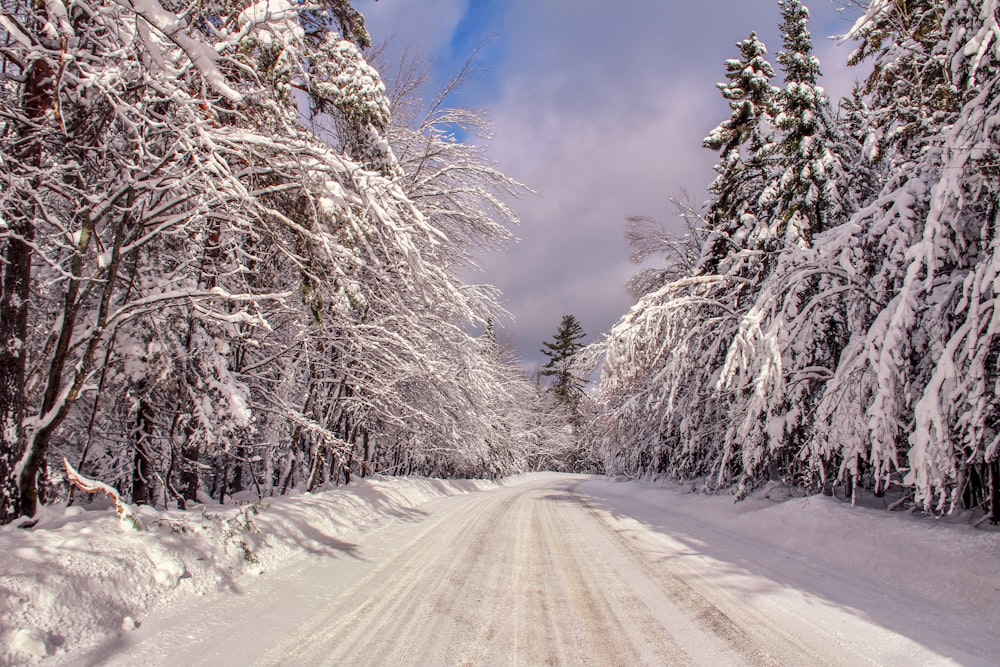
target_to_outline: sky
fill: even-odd
[[[356,0],[376,44],[392,38],[391,51],[411,44],[430,60],[435,81],[448,81],[483,38],[492,37],[478,64],[485,70],[451,104],[487,110],[494,122],[489,151],[503,171],[535,191],[513,203],[522,223],[513,231],[520,241],[507,250],[481,259],[482,271],[469,279],[500,287],[513,320],[499,322],[500,338],[513,346],[529,367],[542,363],[541,343],[552,338],[563,315],[574,314],[588,334],[585,343],[599,340],[632,305],[624,284],[639,268],[629,262],[630,250],[624,236],[626,218],[642,214],[678,226],[669,198],[687,194],[696,205],[705,202],[717,155],[701,146],[702,139],[730,113],[715,84],[724,79],[724,61],[739,56],[735,44],[755,30],[768,47],[771,64],[781,47],[777,0],[617,0]],[[849,32],[858,10],[839,11],[844,0],[808,0],[815,51],[824,68],[823,84],[834,101],[846,94],[864,71],[845,67],[853,44],[829,37]]]

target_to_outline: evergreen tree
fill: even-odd
[[[951,182],[963,170],[942,170],[942,159],[950,159],[941,142],[958,116],[960,101],[944,54],[951,39],[942,21],[948,3],[937,0],[910,0],[892,3],[873,1],[852,34],[860,43],[850,62],[873,61],[873,70],[867,81],[866,151],[886,172],[880,193],[853,217],[843,234],[823,253],[830,271],[847,269],[847,328],[851,334],[817,409],[813,451],[837,466],[839,478],[850,477],[855,484],[863,474],[871,477],[877,490],[898,481],[909,447],[908,431],[915,423],[915,405],[944,345],[948,305],[954,302],[960,272],[948,275],[955,266],[926,265],[923,246],[936,182]],[[956,210],[950,220],[956,230],[963,225],[962,213]],[[979,253],[972,253],[957,262],[966,266]]]
[[[848,209],[838,189],[838,184],[847,183],[846,170],[835,150],[838,143],[832,122],[829,102],[819,83],[821,69],[819,61],[813,54],[813,45],[808,27],[809,11],[799,0],[783,0],[778,3],[783,21],[780,26],[784,46],[777,58],[785,76],[785,85],[780,94],[780,112],[774,120],[781,135],[772,151],[780,169],[778,178],[768,185],[763,195],[763,202],[775,206],[773,237],[793,246],[808,247],[816,233],[841,221]]]
[[[717,85],[732,110],[731,116],[712,131],[702,142],[705,147],[720,152],[720,161],[715,167],[718,176],[709,188],[712,200],[705,217],[708,235],[700,272],[707,274],[717,272],[721,261],[742,249],[758,249],[760,244],[755,230],[764,213],[760,208],[760,197],[773,175],[766,159],[765,149],[772,140],[772,121],[777,112],[778,89],[770,83],[775,74],[773,67],[766,59],[767,48],[754,32],[747,39],[737,43],[742,58],[725,61],[727,82]]]
[[[605,407],[594,433],[605,447],[610,474],[716,475],[718,482],[738,481],[738,496],[769,478],[817,488],[868,486],[878,493],[893,484],[908,489],[917,505],[937,513],[983,506],[994,520],[1000,519],[1000,238],[997,227],[1000,149],[1000,54],[996,42],[996,3],[977,0],[872,0],[851,34],[860,44],[851,62],[873,61],[872,74],[843,106],[842,127],[836,128],[818,84],[819,64],[812,55],[805,8],[796,0],[781,1],[783,50],[778,59],[786,75],[786,88],[774,98],[773,131],[764,142],[736,129],[750,107],[734,106],[734,117],[718,127],[705,144],[723,152],[708,215],[710,238],[695,276],[670,281],[644,296],[608,335],[600,398]],[[764,67],[748,64],[763,49],[754,46],[732,65],[723,93],[741,100],[745,90],[732,84],[741,70],[759,84]],[[775,170],[776,179],[754,179],[754,168]]]
[[[762,280],[752,308],[746,312],[728,353],[722,380],[730,387],[754,387],[747,400],[739,407],[737,426],[726,438],[727,450],[742,450],[741,490],[748,489],[768,474],[777,474],[800,483],[810,476],[797,455],[810,435],[814,408],[824,382],[831,376],[846,340],[844,307],[841,299],[818,299],[819,295],[843,293],[842,277],[817,269],[817,252],[812,252],[815,235],[843,223],[853,208],[837,185],[850,183],[838,149],[841,145],[824,90],[819,86],[820,64],[812,52],[808,10],[797,0],[779,1],[783,47],[777,58],[785,74],[785,86],[778,95],[781,111],[775,118],[776,140],[765,151],[778,171],[760,199],[771,209],[766,242],[776,254],[768,262],[773,268]],[[805,322],[798,313],[809,313]],[[777,340],[789,342],[774,346]]]
[[[968,0],[905,3],[869,11],[863,46],[874,47],[874,28],[903,30],[893,44],[877,49],[876,76],[891,65],[918,78],[892,81],[879,77],[874,83],[874,93],[889,113],[900,115],[899,138],[887,144],[887,156],[905,169],[905,176],[889,181],[880,199],[885,202],[870,220],[875,228],[892,225],[903,233],[893,235],[891,256],[899,259],[876,273],[876,284],[888,289],[886,304],[869,328],[869,341],[876,353],[873,369],[879,382],[869,409],[872,446],[879,456],[906,455],[906,484],[913,486],[918,504],[941,511],[975,505],[989,494],[994,520],[999,516],[997,467],[1000,415],[998,380],[997,277],[1000,267],[998,253],[997,196],[1000,186],[996,166],[1000,148],[1000,134],[992,120],[1000,107],[1000,60],[995,47],[996,3]],[[902,210],[891,201],[912,201]],[[910,105],[899,106],[905,94]]]
[[[706,237],[692,274],[678,277],[643,297],[608,336],[601,394],[607,418],[593,433],[607,453],[607,467],[609,474],[635,475],[640,474],[711,475],[723,484],[729,480],[738,456],[718,454],[727,434],[732,432],[736,405],[747,398],[718,384],[728,350],[737,335],[742,315],[751,307],[772,264],[774,245],[769,238],[769,211],[761,206],[760,198],[775,172],[766,155],[773,140],[773,119],[778,112],[779,90],[770,83],[775,71],[766,58],[766,46],[753,34],[737,44],[741,58],[725,61],[727,82],[717,84],[732,113],[704,139],[703,146],[720,153],[716,179],[709,189],[711,196],[704,218]]]
[[[842,163],[852,165],[847,174],[846,186],[840,185],[841,191],[845,191],[857,208],[867,205],[878,193],[885,176],[885,161],[877,162],[872,159],[871,135],[868,131],[871,113],[865,95],[865,82],[857,81],[854,85],[850,96],[841,100],[837,120],[839,144],[836,153],[841,156]]]
[[[586,335],[581,325],[573,315],[564,315],[552,342],[545,341],[541,350],[549,359],[539,372],[540,377],[552,378],[551,390],[561,403],[575,412],[583,395],[583,388],[585,381],[574,374],[572,364],[575,355],[584,347],[581,341]]]

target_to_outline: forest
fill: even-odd
[[[422,74],[417,64],[402,70],[389,88],[363,54],[372,45],[361,15],[345,0],[310,3],[267,2],[4,2],[0,23],[0,249],[3,257],[0,325],[0,522],[33,514],[38,503],[66,499],[64,462],[118,490],[127,501],[165,506],[247,492],[264,497],[374,473],[472,477],[498,476],[537,467],[556,467],[567,446],[564,410],[547,398],[491,336],[491,319],[502,314],[495,290],[458,278],[474,251],[502,246],[516,217],[506,200],[524,188],[498,171],[481,148],[454,140],[455,127],[475,135],[486,119],[477,113],[447,107],[444,94],[425,102],[415,94]]]
[[[703,141],[719,157],[705,208],[681,206],[691,232],[684,238],[663,238],[649,219],[635,218],[628,230],[638,257],[662,254],[664,265],[640,273],[631,283],[639,300],[594,353],[605,355],[600,391],[601,409],[590,436],[605,453],[609,474],[699,480],[706,489],[733,488],[738,499],[766,484],[780,484],[809,493],[828,492],[855,499],[859,490],[892,496],[892,504],[941,513],[977,508],[995,520],[1000,514],[998,336],[998,135],[1000,6],[992,0],[870,0],[849,34],[860,84],[834,108],[819,84],[821,71],[808,28],[808,10],[797,0],[779,1],[781,44],[773,66],[755,33],[741,41],[718,89],[733,111]]]
[[[372,474],[491,478],[536,469],[599,471],[620,477],[698,480],[704,490],[732,489],[738,499],[772,481],[809,493],[892,493],[911,506],[941,513],[972,507],[1000,513],[999,315],[994,308],[1000,277],[997,229],[1000,8],[995,0],[869,0],[849,36],[860,81],[851,97],[832,104],[823,91],[805,8],[798,0],[777,2],[782,39],[774,64],[755,33],[740,42],[718,88],[733,112],[703,142],[719,159],[705,205],[680,205],[687,235],[664,235],[657,223],[637,216],[627,227],[637,260],[660,259],[628,283],[637,303],[605,337],[533,379],[493,333],[493,320],[505,317],[498,290],[463,279],[481,252],[502,250],[518,217],[512,200],[527,189],[499,169],[478,139],[489,135],[484,113],[449,106],[449,87],[426,99],[420,62],[388,69],[350,1],[1,0],[0,46],[0,524],[70,496],[63,460],[135,503],[167,507],[248,492],[262,498]],[[585,377],[599,365],[600,384],[584,392]]]

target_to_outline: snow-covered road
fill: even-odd
[[[680,508],[664,508],[662,493],[644,495],[629,486],[554,474],[496,490],[439,499],[387,518],[352,541],[328,545],[340,556],[299,560],[259,578],[237,595],[227,592],[168,607],[145,620],[141,628],[83,658],[84,662],[118,665],[242,665],[249,664],[330,665],[627,665],[992,664],[998,646],[973,625],[965,638],[945,622],[942,634],[930,631],[950,609],[890,588],[873,588],[871,578],[805,557],[803,551],[774,549],[775,536],[732,531]]]

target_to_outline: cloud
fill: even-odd
[[[538,347],[555,333],[562,314],[575,314],[593,340],[626,313],[631,304],[623,287],[635,268],[626,261],[630,253],[623,235],[625,219],[640,213],[668,221],[673,215],[667,198],[686,189],[697,203],[705,199],[716,156],[700,146],[702,138],[730,112],[714,85],[724,78],[724,60],[738,56],[735,44],[755,29],[769,46],[772,63],[781,45],[778,31],[779,13],[774,0],[689,0],[674,2],[639,0],[507,0],[493,25],[481,28],[498,36],[491,47],[491,71],[462,100],[488,108],[496,123],[490,150],[504,171],[540,193],[515,202],[523,223],[515,232],[522,241],[505,253],[484,258],[482,280],[500,286],[517,321],[510,327],[518,352],[529,360],[541,361]],[[384,23],[416,40],[431,54],[470,37],[448,33],[461,25],[465,2],[454,0],[383,0],[376,8],[393,16]],[[823,83],[833,97],[848,93],[855,75],[843,67],[852,46],[825,39],[825,35],[847,32],[852,22],[837,15],[835,2],[813,0],[812,33],[827,76]]]
[[[352,4],[366,17],[366,24],[376,44],[388,39],[393,39],[397,48],[401,49],[411,43],[418,44],[423,51],[429,54],[447,52],[455,34],[456,29],[467,11],[470,0],[380,0],[357,0]]]
[[[627,261],[630,252],[623,234],[626,217],[643,213],[666,220],[672,214],[668,198],[684,189],[700,194],[711,180],[714,155],[700,148],[701,134],[691,131],[702,118],[701,110],[715,91],[709,86],[706,91],[681,80],[644,98],[642,104],[609,103],[613,114],[570,113],[556,104],[530,104],[541,96],[517,87],[495,107],[496,137],[518,137],[518,142],[498,140],[493,144],[493,154],[512,176],[526,182],[540,193],[517,203],[523,222],[517,233],[522,241],[506,253],[485,258],[486,277],[503,290],[517,319],[515,343],[522,354],[532,356],[542,341],[551,337],[562,315],[573,313],[593,337],[605,331],[632,305],[623,288],[628,277],[638,269]]]

